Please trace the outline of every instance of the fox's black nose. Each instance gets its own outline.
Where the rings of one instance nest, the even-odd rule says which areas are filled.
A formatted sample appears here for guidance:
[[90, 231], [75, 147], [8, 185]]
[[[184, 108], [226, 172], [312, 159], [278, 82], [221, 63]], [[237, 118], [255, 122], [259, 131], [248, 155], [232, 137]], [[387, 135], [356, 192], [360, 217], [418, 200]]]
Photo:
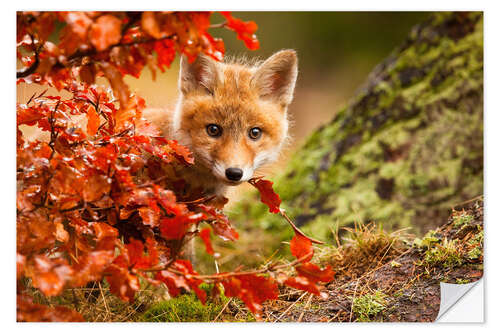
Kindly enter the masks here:
[[239, 168], [227, 168], [225, 172], [226, 176], [229, 180], [235, 181], [239, 181], [242, 178], [243, 174], [243, 170]]

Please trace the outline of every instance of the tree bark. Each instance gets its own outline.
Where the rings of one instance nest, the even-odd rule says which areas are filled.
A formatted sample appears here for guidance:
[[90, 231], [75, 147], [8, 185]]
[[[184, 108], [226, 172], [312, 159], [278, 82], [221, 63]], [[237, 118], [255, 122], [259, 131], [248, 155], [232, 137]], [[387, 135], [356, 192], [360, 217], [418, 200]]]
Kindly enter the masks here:
[[[389, 228], [412, 227], [417, 234], [446, 219], [453, 205], [483, 194], [483, 13], [435, 13], [425, 22], [413, 28], [407, 40], [374, 69], [353, 99], [331, 121], [315, 131], [292, 157], [285, 172], [275, 178], [275, 189], [283, 201], [282, 206], [296, 223], [312, 236], [328, 240], [332, 228], [370, 221], [380, 222]], [[285, 233], [287, 238], [290, 233], [279, 216], [271, 216], [264, 205], [258, 204], [255, 195], [244, 199], [233, 209], [230, 217], [234, 220]]]

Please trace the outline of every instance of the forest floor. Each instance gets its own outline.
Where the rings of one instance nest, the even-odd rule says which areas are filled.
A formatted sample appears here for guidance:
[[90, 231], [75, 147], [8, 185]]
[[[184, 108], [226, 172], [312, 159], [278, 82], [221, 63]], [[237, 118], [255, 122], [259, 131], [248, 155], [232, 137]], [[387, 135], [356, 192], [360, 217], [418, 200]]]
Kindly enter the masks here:
[[[456, 208], [444, 225], [427, 233], [423, 238], [408, 239], [404, 232], [387, 233], [373, 226], [358, 226], [350, 231], [351, 235], [346, 244], [317, 253], [320, 262], [331, 264], [337, 273], [333, 282], [326, 286], [327, 297], [323, 298], [288, 288], [282, 288], [279, 300], [266, 303], [263, 317], [264, 321], [273, 322], [348, 322], [352, 321], [419, 322], [430, 322], [435, 320], [439, 312], [440, 304], [440, 282], [461, 284], [473, 282], [481, 278], [483, 273], [483, 200], [479, 199]], [[225, 308], [219, 319], [231, 321], [231, 317], [237, 320], [249, 317], [246, 309], [233, 303]]]
[[[350, 322], [354, 321], [415, 322], [430, 322], [436, 319], [440, 306], [440, 282], [461, 284], [473, 282], [481, 278], [483, 273], [483, 199], [475, 199], [456, 207], [442, 226], [430, 231], [421, 238], [416, 238], [403, 230], [388, 232], [375, 224], [361, 225], [343, 229], [341, 242], [337, 232], [337, 245], [316, 247], [314, 260], [322, 265], [330, 264], [336, 273], [334, 280], [325, 286], [325, 298], [294, 289], [283, 287], [277, 300], [265, 302], [262, 318], [266, 322]], [[111, 293], [105, 284], [95, 284], [87, 287], [69, 290], [61, 296], [49, 298], [45, 297], [37, 290], [33, 288], [35, 300], [41, 304], [69, 306], [80, 312], [88, 322], [98, 321], [211, 322], [239, 322], [256, 321], [254, 317], [240, 300], [224, 297], [209, 300], [205, 307], [190, 293], [166, 300], [164, 291], [148, 287], [141, 289], [133, 303], [124, 303]]]

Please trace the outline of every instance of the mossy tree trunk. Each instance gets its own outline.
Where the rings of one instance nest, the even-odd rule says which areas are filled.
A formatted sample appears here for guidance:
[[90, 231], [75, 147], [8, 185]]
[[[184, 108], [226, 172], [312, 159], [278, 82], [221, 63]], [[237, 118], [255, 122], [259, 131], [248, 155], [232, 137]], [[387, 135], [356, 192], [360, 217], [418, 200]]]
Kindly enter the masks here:
[[[350, 225], [356, 222], [377, 221], [388, 227], [401, 227], [414, 226], [414, 231], [422, 231], [446, 219], [452, 206], [481, 194], [483, 188], [483, 13], [440, 13], [433, 15], [425, 22], [413, 28], [406, 42], [375, 68], [353, 100], [329, 122], [314, 132], [293, 156], [286, 171], [275, 179], [275, 189], [281, 196], [284, 208], [303, 230], [316, 237], [327, 239], [332, 227]], [[270, 216], [264, 205], [256, 204], [255, 197], [244, 199], [233, 211], [232, 218], [278, 232], [287, 228], [279, 216]]]

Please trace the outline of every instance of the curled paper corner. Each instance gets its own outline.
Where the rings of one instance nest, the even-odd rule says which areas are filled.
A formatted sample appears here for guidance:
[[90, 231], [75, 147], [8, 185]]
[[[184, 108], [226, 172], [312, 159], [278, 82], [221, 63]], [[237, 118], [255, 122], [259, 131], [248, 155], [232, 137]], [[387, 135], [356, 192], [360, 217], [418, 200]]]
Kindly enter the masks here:
[[[483, 314], [483, 279], [471, 283], [463, 284], [458, 284], [440, 283], [441, 298], [440, 303], [440, 309], [435, 321], [438, 322], [483, 322], [484, 319]], [[468, 293], [477, 285], [479, 286], [475, 288], [474, 293]], [[472, 297], [463, 297], [467, 294], [473, 294]], [[452, 307], [453, 311], [448, 312]]]

